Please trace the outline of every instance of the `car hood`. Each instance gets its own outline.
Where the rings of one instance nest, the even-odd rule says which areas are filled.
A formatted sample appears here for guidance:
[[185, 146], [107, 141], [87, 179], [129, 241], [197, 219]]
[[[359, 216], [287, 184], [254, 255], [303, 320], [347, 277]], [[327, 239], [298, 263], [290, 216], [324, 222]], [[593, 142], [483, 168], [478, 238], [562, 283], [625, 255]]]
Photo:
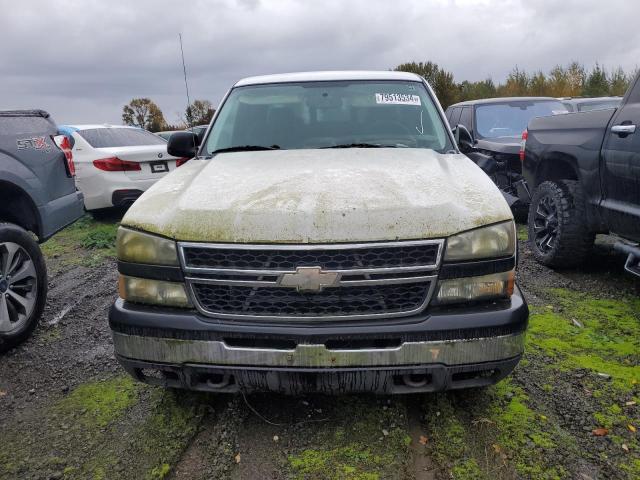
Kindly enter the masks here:
[[328, 149], [245, 152], [219, 154], [211, 160], [192, 160], [159, 181], [136, 201], [123, 219], [121, 224], [184, 241], [278, 243], [323, 243], [438, 238], [480, 226], [510, 219], [512, 215], [502, 195], [486, 174], [465, 156], [458, 154], [440, 154], [428, 149]]
[[483, 139], [479, 139], [476, 144], [476, 148], [490, 151], [498, 153], [511, 154], [518, 155], [521, 144], [521, 139], [517, 137], [498, 137], [500, 138]]

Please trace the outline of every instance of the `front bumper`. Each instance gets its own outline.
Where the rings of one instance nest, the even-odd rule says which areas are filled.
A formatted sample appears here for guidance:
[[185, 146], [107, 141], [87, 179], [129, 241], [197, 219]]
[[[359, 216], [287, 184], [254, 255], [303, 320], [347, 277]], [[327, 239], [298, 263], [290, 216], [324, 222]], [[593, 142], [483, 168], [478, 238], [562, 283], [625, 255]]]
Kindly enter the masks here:
[[129, 373], [139, 380], [154, 384], [198, 390], [225, 392], [264, 390], [286, 393], [321, 392], [327, 393], [363, 391], [382, 393], [402, 393], [443, 390], [488, 385], [499, 381], [514, 369], [523, 351], [528, 308], [517, 290], [511, 300], [497, 304], [435, 311], [421, 316], [383, 322], [379, 320], [359, 323], [308, 326], [225, 323], [200, 317], [197, 313], [137, 306], [118, 300], [111, 310], [110, 319], [117, 358]]

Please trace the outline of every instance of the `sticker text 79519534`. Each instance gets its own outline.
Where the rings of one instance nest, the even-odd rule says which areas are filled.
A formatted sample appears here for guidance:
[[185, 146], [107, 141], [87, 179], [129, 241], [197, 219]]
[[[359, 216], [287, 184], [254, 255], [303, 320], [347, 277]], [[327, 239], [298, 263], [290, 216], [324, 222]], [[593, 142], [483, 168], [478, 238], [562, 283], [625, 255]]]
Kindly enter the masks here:
[[407, 105], [417, 106], [421, 106], [421, 101], [420, 96], [416, 95], [409, 94], [395, 93], [376, 93], [375, 96], [377, 104]]

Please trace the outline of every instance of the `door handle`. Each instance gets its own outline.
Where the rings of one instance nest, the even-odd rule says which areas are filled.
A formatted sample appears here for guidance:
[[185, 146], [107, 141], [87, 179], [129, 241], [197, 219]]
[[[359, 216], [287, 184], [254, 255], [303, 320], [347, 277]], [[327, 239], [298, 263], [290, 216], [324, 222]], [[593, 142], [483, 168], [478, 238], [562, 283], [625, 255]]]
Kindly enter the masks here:
[[615, 125], [611, 127], [611, 131], [612, 133], [621, 134], [630, 134], [634, 133], [636, 129], [636, 125], [624, 124], [620, 124], [622, 125]]

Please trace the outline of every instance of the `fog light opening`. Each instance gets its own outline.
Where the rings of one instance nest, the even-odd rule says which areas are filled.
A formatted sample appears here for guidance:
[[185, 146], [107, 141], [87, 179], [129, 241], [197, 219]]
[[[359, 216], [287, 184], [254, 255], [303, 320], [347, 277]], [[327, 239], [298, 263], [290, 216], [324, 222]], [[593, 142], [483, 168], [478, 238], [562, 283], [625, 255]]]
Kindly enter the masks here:
[[413, 388], [419, 388], [423, 387], [427, 385], [431, 382], [431, 375], [424, 373], [409, 373], [402, 376], [403, 383], [407, 386]]
[[231, 375], [227, 374], [217, 373], [209, 374], [204, 376], [204, 382], [209, 388], [214, 389], [221, 389], [233, 383], [232, 381], [233, 379]]

